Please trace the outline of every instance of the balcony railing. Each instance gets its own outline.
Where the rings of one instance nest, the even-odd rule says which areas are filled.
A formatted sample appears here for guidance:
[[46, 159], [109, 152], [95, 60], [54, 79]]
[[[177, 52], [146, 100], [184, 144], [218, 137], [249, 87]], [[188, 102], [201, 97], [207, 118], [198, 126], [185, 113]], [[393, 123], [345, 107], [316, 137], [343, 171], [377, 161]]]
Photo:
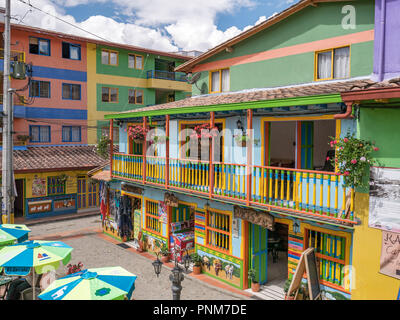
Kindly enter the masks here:
[[[208, 195], [216, 199], [232, 200], [236, 202], [301, 214], [334, 220], [338, 222], [355, 223], [354, 214], [354, 187], [345, 187], [343, 177], [336, 173], [317, 171], [265, 166], [248, 166], [244, 164], [213, 163], [210, 171], [210, 161], [204, 161], [158, 157], [146, 157], [145, 179], [143, 179], [143, 156], [120, 154], [113, 154], [112, 176], [146, 184], [153, 184], [173, 189], [182, 190], [204, 195]], [[247, 177], [247, 171], [251, 173], [250, 186]], [[210, 193], [210, 181], [213, 181], [213, 187]], [[211, 180], [209, 174], [214, 174]], [[168, 168], [168, 181], [166, 181], [167, 173]]]
[[147, 79], [156, 79], [169, 80], [176, 81], [185, 82], [187, 81], [186, 76], [186, 74], [181, 72], [173, 72], [157, 70], [150, 70], [148, 71], [147, 72]]
[[[15, 61], [24, 62], [25, 60], [25, 53], [21, 51], [11, 51], [10, 58], [11, 56], [11, 61]], [[4, 60], [4, 48], [0, 48], [0, 59]]]

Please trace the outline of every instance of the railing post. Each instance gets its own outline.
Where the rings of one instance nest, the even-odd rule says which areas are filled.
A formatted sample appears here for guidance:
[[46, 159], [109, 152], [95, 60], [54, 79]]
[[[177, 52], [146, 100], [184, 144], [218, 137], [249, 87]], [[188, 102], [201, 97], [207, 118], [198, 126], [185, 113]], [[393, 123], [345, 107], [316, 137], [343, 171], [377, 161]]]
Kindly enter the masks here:
[[[147, 143], [147, 138], [145, 135], [145, 138], [143, 142], [142, 154], [143, 158], [142, 169], [142, 181], [144, 185], [146, 181], [146, 161]], [[147, 118], [145, 117], [143, 117], [143, 127], [145, 133], [147, 126]]]
[[[210, 169], [209, 180], [210, 178], [209, 188], [209, 196], [211, 199], [213, 192], [214, 194], [214, 181], [215, 175], [213, 162], [214, 150], [214, 138], [212, 135], [211, 139], [210, 144], [209, 167]], [[213, 110], [210, 114], [210, 133], [212, 129], [215, 125], [215, 113]]]
[[170, 116], [168, 115], [166, 115], [166, 137], [167, 137], [165, 142], [166, 144], [166, 149], [165, 176], [165, 185], [166, 189], [168, 189], [169, 183], [169, 166], [170, 148], [169, 144], [170, 126], [169, 120], [170, 122]]
[[113, 119], [110, 119], [110, 129], [109, 127], [110, 133], [109, 132], [110, 137], [110, 177], [112, 177], [113, 171], [113, 130]]
[[246, 203], [249, 207], [250, 204], [251, 198], [251, 193], [252, 187], [251, 189], [252, 177], [252, 172], [251, 168], [252, 164], [253, 140], [253, 110], [248, 108], [247, 113], [247, 133], [248, 137], [247, 152], [247, 163], [246, 168], [247, 168], [246, 172], [247, 176], [247, 196]]

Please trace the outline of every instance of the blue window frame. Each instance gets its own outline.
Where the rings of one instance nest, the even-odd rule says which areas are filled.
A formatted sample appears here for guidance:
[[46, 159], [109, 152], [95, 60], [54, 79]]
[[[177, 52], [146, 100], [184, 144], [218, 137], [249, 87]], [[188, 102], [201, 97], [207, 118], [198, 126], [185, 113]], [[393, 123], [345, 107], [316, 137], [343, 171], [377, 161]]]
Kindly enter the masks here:
[[62, 86], [62, 99], [71, 100], [81, 100], [81, 85], [77, 84], [71, 84], [63, 83]]
[[62, 58], [74, 60], [81, 60], [81, 47], [79, 44], [75, 44], [64, 42], [62, 44]]
[[80, 142], [81, 140], [81, 127], [79, 126], [63, 126], [62, 129], [62, 141], [65, 142]]
[[32, 125], [29, 127], [30, 137], [30, 142], [35, 143], [46, 143], [51, 142], [51, 130], [50, 126]]
[[59, 177], [48, 177], [47, 180], [47, 185], [48, 195], [52, 195], [63, 194], [65, 193], [65, 186], [66, 182], [59, 179]]
[[46, 98], [50, 98], [51, 94], [50, 93], [50, 82], [47, 81], [31, 80], [29, 88], [29, 96], [31, 97]]
[[29, 37], [29, 52], [32, 54], [50, 56], [51, 53], [50, 48], [50, 40], [36, 37]]

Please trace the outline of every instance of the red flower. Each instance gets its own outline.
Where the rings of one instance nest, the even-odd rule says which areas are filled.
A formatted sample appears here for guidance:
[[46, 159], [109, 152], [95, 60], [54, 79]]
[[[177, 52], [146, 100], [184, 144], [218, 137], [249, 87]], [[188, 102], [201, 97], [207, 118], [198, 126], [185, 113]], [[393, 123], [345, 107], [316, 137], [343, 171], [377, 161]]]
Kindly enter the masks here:
[[347, 171], [345, 171], [344, 174], [345, 176], [349, 176], [350, 173]]
[[350, 141], [346, 138], [343, 139], [344, 142], [347, 142]]
[[329, 161], [330, 159], [330, 157], [328, 157], [327, 156], [326, 161]]
[[352, 165], [353, 164], [357, 163], [357, 160], [353, 159], [351, 161]]
[[374, 147], [373, 150], [375, 151], [379, 151], [379, 148], [378, 147]]

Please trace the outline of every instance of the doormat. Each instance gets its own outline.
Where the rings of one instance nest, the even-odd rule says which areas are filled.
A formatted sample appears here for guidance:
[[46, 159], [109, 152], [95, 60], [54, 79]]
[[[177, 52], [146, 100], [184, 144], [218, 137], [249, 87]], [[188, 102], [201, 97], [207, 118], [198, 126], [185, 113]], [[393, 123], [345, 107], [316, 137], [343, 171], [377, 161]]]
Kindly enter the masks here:
[[117, 245], [125, 249], [130, 248], [130, 246], [124, 243], [121, 243], [117, 244]]

